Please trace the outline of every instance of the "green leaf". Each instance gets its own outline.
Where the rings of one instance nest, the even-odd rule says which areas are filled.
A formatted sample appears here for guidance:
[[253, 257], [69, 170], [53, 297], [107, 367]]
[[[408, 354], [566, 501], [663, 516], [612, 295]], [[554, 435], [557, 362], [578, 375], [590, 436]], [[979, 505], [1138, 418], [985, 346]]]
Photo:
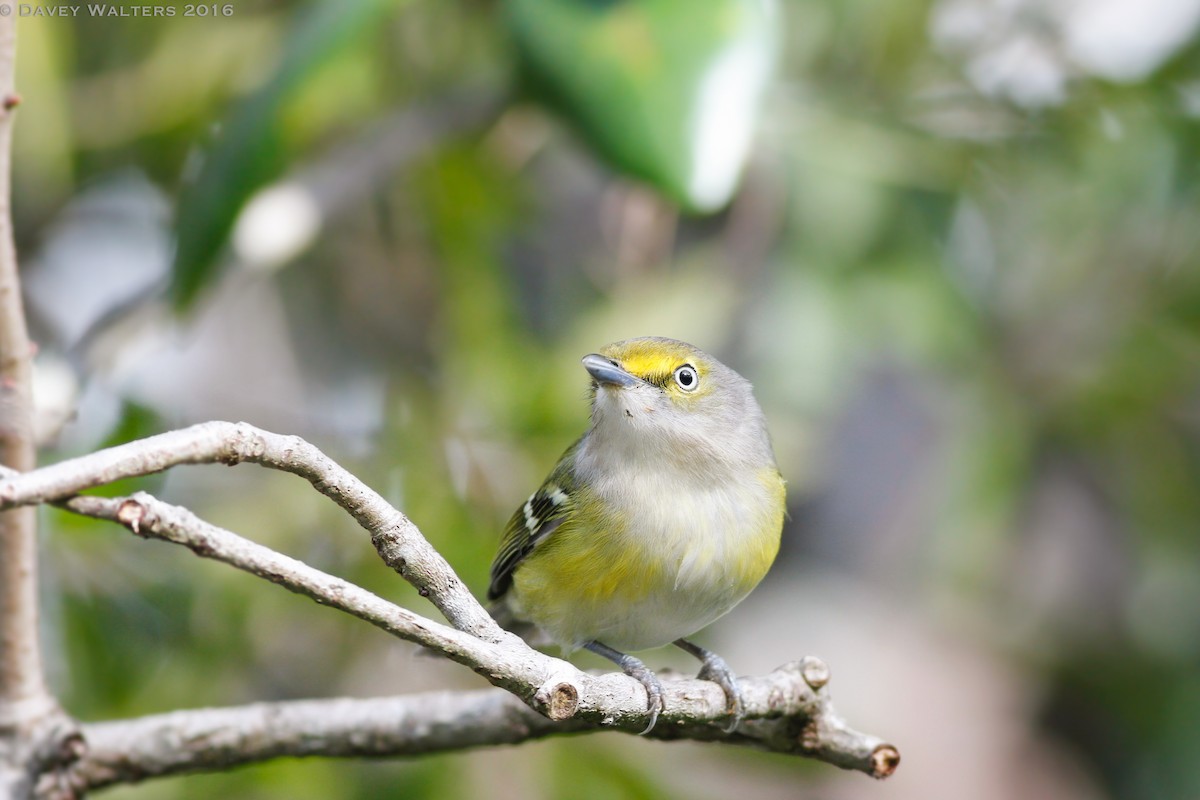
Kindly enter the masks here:
[[181, 190], [176, 218], [176, 247], [171, 294], [178, 311], [188, 308], [200, 290], [217, 274], [218, 259], [242, 206], [256, 190], [281, 173], [287, 161], [282, 138], [281, 121], [283, 108], [310, 76], [354, 41], [395, 4], [395, 0], [365, 0], [352, 3], [317, 2], [297, 21], [280, 64], [270, 79], [237, 107], [217, 135], [197, 176]]
[[775, 63], [777, 16], [775, 0], [505, 0], [506, 15], [528, 83], [536, 94], [561, 111], [606, 158], [619, 168], [649, 182], [690, 209], [704, 212], [723, 206], [733, 195], [751, 144], [761, 98]]

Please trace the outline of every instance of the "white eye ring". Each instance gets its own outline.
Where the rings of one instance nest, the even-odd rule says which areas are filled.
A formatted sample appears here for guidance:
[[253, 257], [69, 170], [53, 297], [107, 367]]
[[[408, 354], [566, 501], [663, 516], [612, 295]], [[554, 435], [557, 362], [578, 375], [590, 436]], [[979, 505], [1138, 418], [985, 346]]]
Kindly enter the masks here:
[[688, 363], [677, 368], [673, 374], [674, 379], [679, 388], [686, 392], [693, 392], [698, 388], [699, 382], [699, 376], [695, 368]]

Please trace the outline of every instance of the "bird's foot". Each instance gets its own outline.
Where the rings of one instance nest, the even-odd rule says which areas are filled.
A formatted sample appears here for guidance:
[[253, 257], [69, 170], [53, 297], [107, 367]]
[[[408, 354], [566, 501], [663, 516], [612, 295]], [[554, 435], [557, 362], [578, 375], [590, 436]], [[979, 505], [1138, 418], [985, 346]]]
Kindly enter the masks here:
[[681, 638], [674, 643], [701, 661], [702, 665], [697, 677], [702, 680], [707, 680], [718, 684], [725, 693], [730, 720], [723, 730], [730, 733], [738, 727], [745, 717], [745, 710], [736, 676], [723, 659], [714, 652]]
[[593, 641], [584, 645], [586, 649], [612, 661], [618, 665], [625, 674], [639, 681], [647, 692], [647, 709], [650, 718], [647, 725], [640, 735], [648, 734], [655, 726], [664, 705], [662, 686], [657, 677], [641, 660]]
[[655, 726], [659, 716], [664, 707], [663, 690], [657, 676], [638, 659], [631, 657], [626, 657], [633, 663], [621, 665], [624, 672], [642, 683], [647, 693], [647, 708], [649, 715], [648, 725], [638, 735], [644, 735], [650, 732]]

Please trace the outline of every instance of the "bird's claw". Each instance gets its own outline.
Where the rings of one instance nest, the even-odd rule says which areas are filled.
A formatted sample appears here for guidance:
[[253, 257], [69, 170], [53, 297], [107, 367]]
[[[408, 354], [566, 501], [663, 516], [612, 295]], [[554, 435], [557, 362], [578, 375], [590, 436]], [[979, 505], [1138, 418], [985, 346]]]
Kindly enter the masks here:
[[733, 733], [745, 718], [745, 710], [736, 676], [723, 659], [715, 653], [681, 638], [675, 644], [700, 659], [702, 666], [697, 677], [718, 684], [725, 693], [727, 701], [727, 710], [731, 717], [728, 723], [723, 729], [728, 733]]
[[647, 735], [655, 726], [661, 712], [664, 708], [664, 702], [662, 686], [655, 674], [639, 662], [639, 665], [625, 670], [627, 674], [641, 682], [647, 693], [647, 708], [649, 719], [647, 726], [638, 735]]
[[585, 648], [617, 664], [625, 674], [639, 681], [647, 692], [647, 711], [649, 715], [649, 722], [640, 735], [648, 734], [655, 726], [664, 707], [664, 700], [662, 687], [656, 675], [637, 658], [613, 649], [597, 641], [584, 643]]
[[745, 710], [736, 676], [723, 660], [715, 654], [710, 652], [704, 660], [703, 665], [697, 676], [699, 679], [711, 681], [719, 685], [725, 693], [727, 701], [727, 709], [731, 718], [723, 728], [725, 732], [732, 733], [741, 723], [745, 716]]

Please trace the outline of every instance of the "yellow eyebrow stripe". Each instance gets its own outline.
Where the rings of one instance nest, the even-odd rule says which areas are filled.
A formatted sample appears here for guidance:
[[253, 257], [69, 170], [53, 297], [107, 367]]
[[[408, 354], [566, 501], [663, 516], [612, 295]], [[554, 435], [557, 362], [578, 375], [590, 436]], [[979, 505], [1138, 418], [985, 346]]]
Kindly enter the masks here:
[[653, 381], [656, 377], [661, 382], [670, 376], [675, 369], [685, 363], [691, 363], [702, 371], [702, 365], [694, 363], [695, 355], [694, 350], [676, 343], [650, 339], [623, 342], [604, 348], [601, 354], [617, 361], [629, 372], [646, 380]]

